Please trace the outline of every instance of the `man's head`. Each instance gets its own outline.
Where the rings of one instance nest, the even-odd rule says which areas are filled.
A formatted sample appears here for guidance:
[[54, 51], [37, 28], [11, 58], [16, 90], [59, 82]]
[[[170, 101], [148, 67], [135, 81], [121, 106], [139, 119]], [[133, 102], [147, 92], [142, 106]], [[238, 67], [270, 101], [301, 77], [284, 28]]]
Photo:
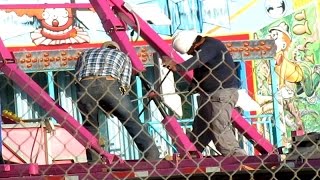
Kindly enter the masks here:
[[107, 48], [116, 49], [120, 50], [120, 47], [116, 42], [112, 41], [107, 41], [103, 43], [101, 47], [102, 48]]
[[194, 44], [196, 39], [199, 35], [196, 31], [192, 30], [185, 30], [177, 32], [173, 36], [172, 43], [172, 47], [178, 52], [182, 54], [188, 53]]

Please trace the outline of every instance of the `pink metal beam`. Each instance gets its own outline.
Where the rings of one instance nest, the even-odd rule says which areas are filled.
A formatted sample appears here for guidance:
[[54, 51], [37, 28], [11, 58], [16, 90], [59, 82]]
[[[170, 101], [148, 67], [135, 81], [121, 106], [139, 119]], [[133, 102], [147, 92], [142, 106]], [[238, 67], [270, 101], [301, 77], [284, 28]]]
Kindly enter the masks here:
[[[124, 21], [137, 32], [141, 32], [141, 37], [153, 47], [161, 56], [165, 55], [171, 57], [178, 63], [180, 63], [184, 61], [168, 44], [168, 43], [163, 40], [146, 22], [137, 15], [133, 15], [134, 12], [127, 11], [129, 10], [124, 7], [124, 1], [120, 0], [109, 0], [110, 4], [113, 8], [115, 12], [114, 12], [118, 17]], [[105, 0], [90, 0], [90, 1], [92, 5], [96, 10], [98, 14], [102, 11], [99, 10], [105, 11], [109, 11], [108, 10], [103, 8], [107, 6], [102, 6], [100, 5], [105, 4]], [[186, 73], [180, 74], [183, 75], [187, 80], [191, 80], [193, 76], [193, 72], [191, 71]], [[136, 60], [140, 61], [139, 58]], [[121, 42], [124, 43], [128, 43], [126, 42]], [[104, 22], [102, 18], [102, 22]], [[112, 18], [114, 17], [113, 15]]]
[[[58, 121], [61, 125], [64, 128], [72, 135], [85, 147], [90, 147], [96, 151], [107, 159], [109, 163], [113, 162], [115, 160], [122, 160], [118, 156], [108, 153], [99, 145], [99, 141], [77, 121], [70, 115], [59, 106], [55, 102], [44, 90], [25, 73], [20, 69], [14, 61], [14, 56], [7, 50], [0, 37], [0, 54], [3, 56], [0, 56], [0, 70], [10, 79], [14, 82], [25, 92], [38, 104], [50, 115]], [[8, 59], [11, 62], [7, 64]]]
[[105, 0], [90, 0], [92, 6], [95, 10], [97, 13], [106, 32], [110, 35], [112, 40], [118, 42], [118, 43], [123, 51], [127, 53], [130, 58], [131, 58], [134, 69], [135, 67], [134, 71], [139, 72], [146, 70], [143, 64], [139, 58], [133, 46], [130, 42], [130, 41], [126, 32], [127, 30], [127, 26], [118, 18], [116, 16], [112, 10], [112, 6], [109, 1]]
[[233, 124], [246, 138], [250, 140], [254, 140], [254, 142], [253, 142], [256, 149], [261, 153], [275, 153], [275, 149], [273, 145], [266, 139], [260, 134], [258, 133], [257, 129], [249, 124], [242, 116], [237, 110], [233, 110], [232, 114]]
[[161, 122], [164, 126], [170, 136], [176, 144], [177, 145], [177, 149], [180, 154], [181, 157], [187, 157], [191, 158], [191, 156], [202, 157], [202, 154], [197, 150], [195, 146], [188, 138], [181, 127], [177, 120], [174, 116], [166, 116]]

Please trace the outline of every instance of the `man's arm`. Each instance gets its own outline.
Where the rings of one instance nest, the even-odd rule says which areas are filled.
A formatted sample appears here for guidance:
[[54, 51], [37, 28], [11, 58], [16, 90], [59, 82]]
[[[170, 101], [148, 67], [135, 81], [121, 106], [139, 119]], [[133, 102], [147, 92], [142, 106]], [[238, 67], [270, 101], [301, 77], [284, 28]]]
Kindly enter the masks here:
[[[194, 56], [186, 60], [185, 62], [178, 64], [175, 63], [172, 58], [165, 56], [167, 57], [162, 57], [164, 62], [163, 65], [169, 69], [173, 71], [187, 71], [195, 69], [200, 67], [204, 65], [209, 61], [213, 59], [220, 54], [218, 52], [221, 48], [218, 47], [217, 44], [203, 44], [203, 45], [200, 50], [196, 51]], [[219, 62], [210, 62], [218, 65]]]
[[130, 85], [131, 76], [132, 72], [132, 64], [130, 58], [127, 56], [123, 57], [125, 58], [123, 64], [123, 70], [120, 75], [121, 77], [120, 76], [120, 81], [122, 88], [124, 88], [126, 92], [129, 89]]
[[75, 72], [76, 70], [75, 74], [77, 78], [78, 77], [79, 79], [79, 74], [82, 70], [84, 68], [84, 64], [85, 60], [84, 58], [85, 58], [87, 53], [86, 52], [86, 51], [82, 52], [81, 54], [77, 60], [75, 67]]

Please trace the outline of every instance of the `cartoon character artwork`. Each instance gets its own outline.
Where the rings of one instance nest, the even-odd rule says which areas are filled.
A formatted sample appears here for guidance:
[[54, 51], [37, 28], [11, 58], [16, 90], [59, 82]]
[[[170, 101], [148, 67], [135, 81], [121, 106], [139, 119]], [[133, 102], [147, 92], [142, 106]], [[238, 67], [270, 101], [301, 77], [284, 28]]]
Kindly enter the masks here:
[[32, 32], [30, 34], [32, 41], [35, 45], [51, 45], [70, 44], [83, 43], [91, 41], [90, 40], [88, 33], [81, 27], [76, 23], [76, 18], [72, 12], [72, 9], [68, 8], [47, 8], [43, 9], [23, 9], [7, 10], [7, 12], [13, 11], [19, 16], [25, 16], [34, 17], [34, 21], [33, 24], [36, 25], [36, 29]]
[[[275, 58], [276, 61], [275, 70], [278, 76], [279, 86], [279, 93], [283, 100], [286, 110], [288, 110], [294, 119], [298, 129], [304, 129], [301, 117], [305, 114], [303, 111], [299, 111], [294, 102], [298, 98], [303, 98], [309, 104], [314, 104], [318, 101], [317, 90], [320, 83], [320, 65], [315, 64], [314, 46], [316, 45], [314, 37], [307, 36], [302, 39], [301, 34], [293, 33], [300, 38], [296, 37], [294, 43], [289, 33], [289, 25], [284, 21], [279, 24], [270, 28], [268, 37], [274, 39], [277, 47], [277, 50]], [[302, 34], [312, 35], [312, 32], [309, 28], [307, 32]], [[296, 25], [292, 27], [293, 32], [296, 28]]]
[[269, 33], [270, 38], [275, 40], [275, 43], [277, 47], [276, 56], [275, 58], [276, 62], [275, 72], [279, 75], [279, 87], [280, 89], [284, 88], [285, 84], [286, 81], [292, 83], [300, 82], [303, 78], [303, 71], [301, 67], [295, 62], [287, 59], [288, 55], [288, 50], [291, 44], [291, 38], [289, 34], [289, 27], [284, 21], [277, 26], [270, 28]]
[[284, 106], [290, 113], [294, 117], [296, 125], [298, 130], [304, 130], [303, 122], [302, 121], [300, 112], [294, 103], [293, 99], [295, 95], [295, 83], [301, 82], [303, 78], [303, 69], [295, 62], [288, 59], [288, 50], [292, 42], [291, 37], [289, 33], [289, 26], [285, 22], [281, 22], [278, 26], [271, 27], [269, 30], [269, 37], [275, 40], [275, 45], [276, 43], [277, 49], [275, 59], [276, 60], [275, 71], [279, 78], [279, 93], [282, 98]]

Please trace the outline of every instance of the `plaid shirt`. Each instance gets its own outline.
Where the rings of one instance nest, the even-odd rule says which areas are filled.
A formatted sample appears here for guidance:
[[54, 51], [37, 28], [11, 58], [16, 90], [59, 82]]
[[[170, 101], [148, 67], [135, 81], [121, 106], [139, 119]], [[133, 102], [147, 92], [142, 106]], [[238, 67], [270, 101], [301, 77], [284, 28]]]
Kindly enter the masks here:
[[115, 78], [120, 82], [122, 87], [128, 88], [130, 86], [130, 82], [132, 70], [132, 66], [131, 61], [127, 55], [119, 50], [106, 48], [98, 48], [94, 49], [91, 49], [84, 51], [78, 60], [75, 69], [77, 74], [77, 78], [79, 81], [83, 78], [89, 76], [107, 76], [109, 75]]

